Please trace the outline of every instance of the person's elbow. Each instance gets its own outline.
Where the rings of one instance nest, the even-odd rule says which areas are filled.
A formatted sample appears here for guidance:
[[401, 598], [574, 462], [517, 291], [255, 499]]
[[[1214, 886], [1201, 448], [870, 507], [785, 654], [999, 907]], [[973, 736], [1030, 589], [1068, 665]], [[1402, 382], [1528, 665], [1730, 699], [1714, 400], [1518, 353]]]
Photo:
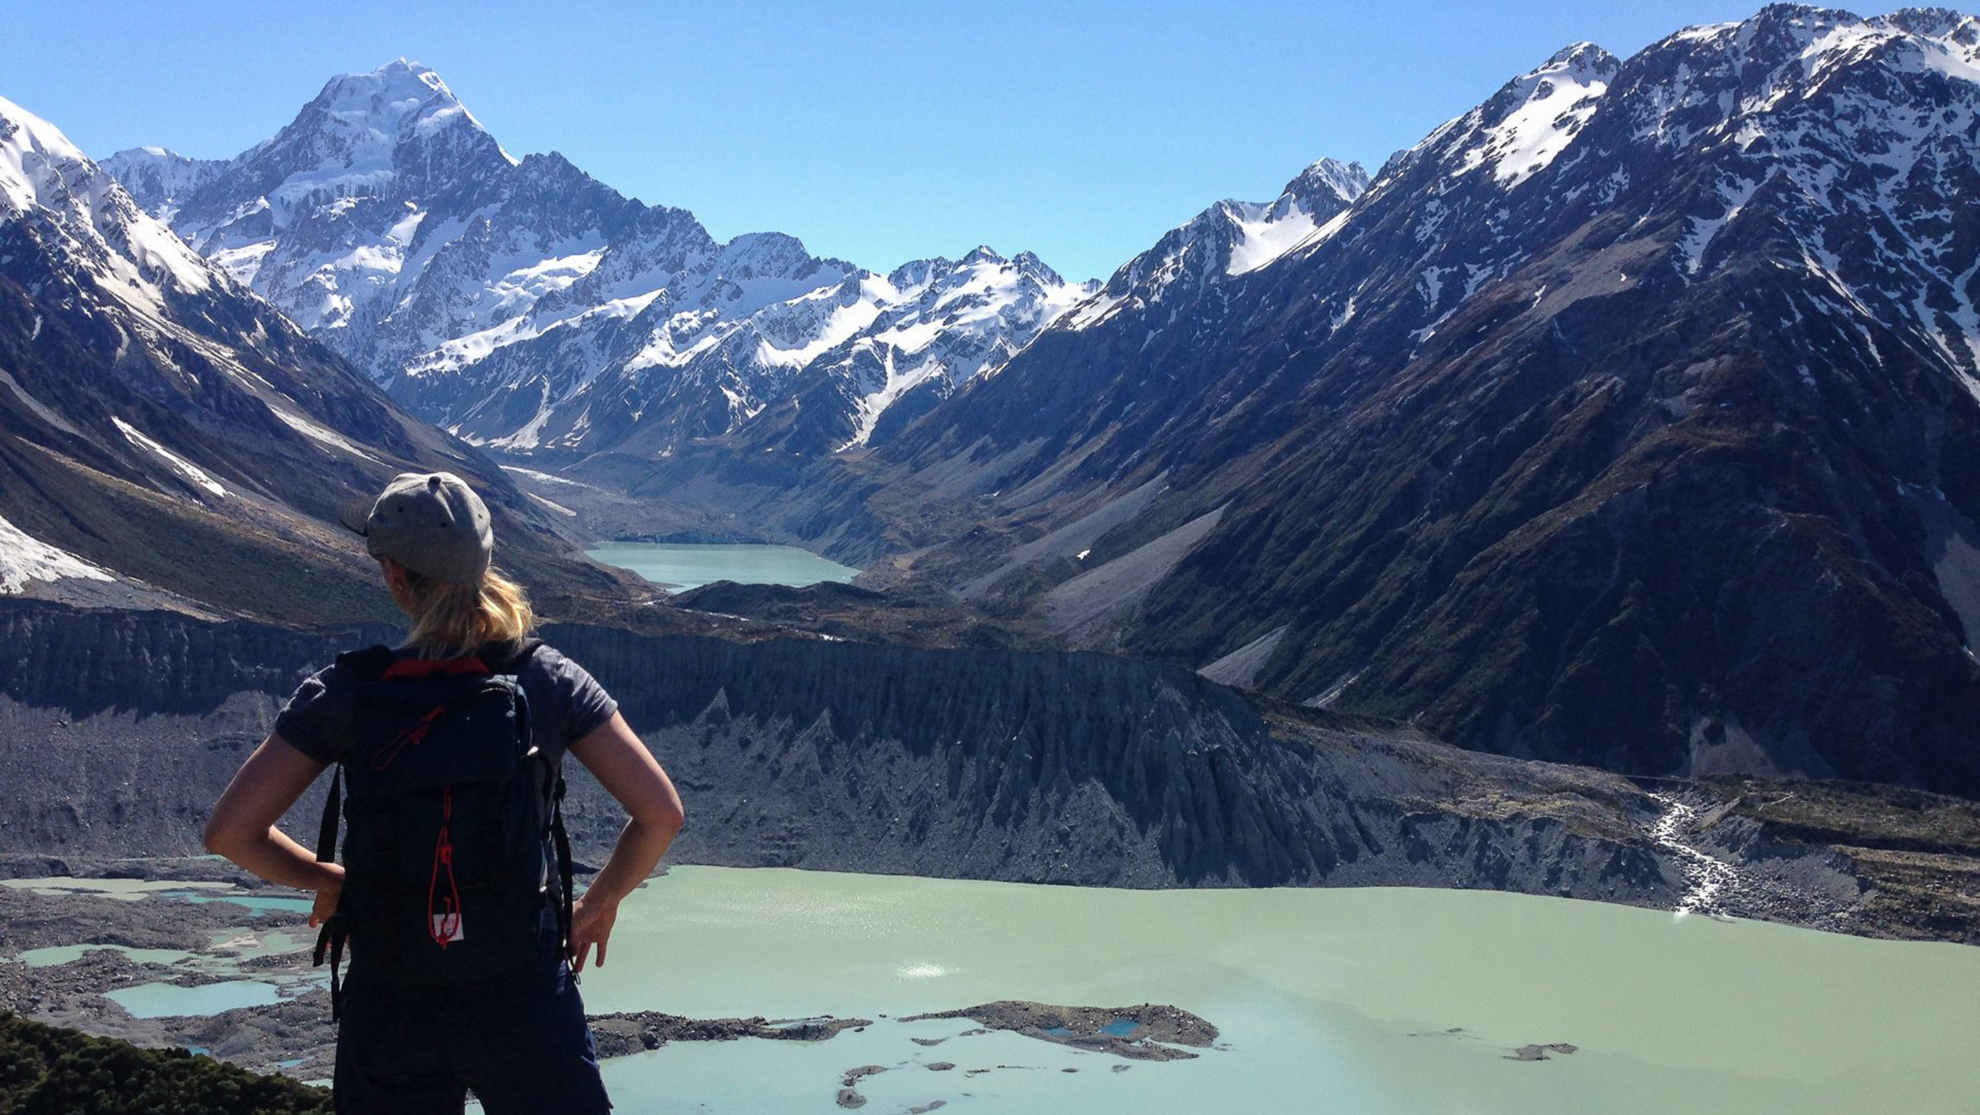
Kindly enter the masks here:
[[667, 794], [658, 798], [637, 814], [637, 819], [645, 826], [663, 835], [669, 840], [678, 834], [684, 824], [685, 816], [684, 806], [676, 794]]
[[229, 820], [225, 815], [217, 811], [208, 817], [203, 830], [202, 843], [207, 851], [231, 859], [237, 859], [249, 836], [238, 824]]
[[678, 797], [674, 797], [662, 806], [657, 824], [670, 839], [678, 834], [685, 822], [685, 807]]
[[218, 816], [209, 816], [204, 826], [202, 834], [202, 844], [207, 852], [220, 855], [227, 856], [233, 846], [226, 827]]

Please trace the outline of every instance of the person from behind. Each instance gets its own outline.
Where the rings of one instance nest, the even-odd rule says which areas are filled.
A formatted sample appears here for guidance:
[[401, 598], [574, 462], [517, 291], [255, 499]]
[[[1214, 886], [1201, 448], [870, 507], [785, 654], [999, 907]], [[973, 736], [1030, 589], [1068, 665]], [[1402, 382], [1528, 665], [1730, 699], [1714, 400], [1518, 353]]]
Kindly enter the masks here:
[[[652, 871], [683, 823], [683, 805], [668, 776], [620, 715], [615, 701], [581, 666], [530, 635], [534, 617], [523, 591], [491, 567], [493, 535], [486, 505], [458, 475], [402, 473], [375, 499], [346, 513], [345, 524], [365, 537], [390, 595], [412, 622], [402, 646], [351, 651], [304, 681], [214, 806], [204, 832], [207, 847], [271, 882], [316, 892], [309, 924], [320, 928], [316, 959], [330, 964], [333, 1015], [339, 1022], [333, 1097], [339, 1113], [461, 1113], [470, 1089], [489, 1114], [609, 1111], [575, 977], [591, 961], [602, 968], [619, 904]], [[566, 751], [586, 767], [630, 815], [608, 860], [581, 896], [574, 896], [562, 811]], [[277, 821], [331, 765], [336, 768], [314, 854], [275, 827]]]

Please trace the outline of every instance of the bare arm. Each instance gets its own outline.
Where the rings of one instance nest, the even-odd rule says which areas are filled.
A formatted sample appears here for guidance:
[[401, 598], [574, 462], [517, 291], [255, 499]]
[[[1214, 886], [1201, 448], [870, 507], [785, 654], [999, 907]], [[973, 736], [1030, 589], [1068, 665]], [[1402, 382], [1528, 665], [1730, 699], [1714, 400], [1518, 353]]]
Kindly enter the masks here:
[[319, 892], [309, 923], [315, 925], [333, 909], [343, 878], [342, 866], [317, 862], [313, 854], [275, 827], [275, 823], [320, 774], [326, 765], [304, 754], [278, 735], [270, 735], [247, 759], [214, 806], [204, 830], [204, 846], [273, 883]]
[[604, 724], [570, 745], [570, 750], [627, 811], [630, 818], [619, 837], [610, 858], [575, 905], [571, 945], [576, 954], [573, 967], [582, 970], [593, 943], [598, 947], [598, 966], [604, 965], [607, 943], [620, 901], [650, 874], [681, 827], [685, 815], [680, 798], [668, 775], [617, 712]]

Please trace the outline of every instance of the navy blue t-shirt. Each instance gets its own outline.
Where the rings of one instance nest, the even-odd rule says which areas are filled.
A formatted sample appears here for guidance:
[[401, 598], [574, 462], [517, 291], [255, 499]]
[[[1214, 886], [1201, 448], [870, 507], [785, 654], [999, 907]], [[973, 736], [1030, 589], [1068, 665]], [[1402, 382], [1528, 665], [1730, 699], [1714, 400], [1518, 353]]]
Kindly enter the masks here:
[[[570, 742], [585, 736], [609, 720], [618, 708], [617, 702], [583, 668], [547, 644], [535, 649], [516, 675], [528, 701], [532, 743], [543, 751], [554, 769]], [[276, 720], [273, 732], [309, 757], [330, 765], [342, 759], [352, 745], [350, 679], [335, 662], [303, 681]], [[419, 657], [411, 648], [400, 648], [394, 652], [401, 659]]]

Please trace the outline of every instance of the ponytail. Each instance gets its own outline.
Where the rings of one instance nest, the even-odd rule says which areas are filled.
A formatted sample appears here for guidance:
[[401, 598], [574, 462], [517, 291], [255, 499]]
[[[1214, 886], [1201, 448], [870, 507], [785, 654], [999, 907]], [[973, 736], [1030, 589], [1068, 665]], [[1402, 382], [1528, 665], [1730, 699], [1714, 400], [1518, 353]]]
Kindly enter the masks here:
[[477, 586], [443, 581], [407, 570], [415, 622], [407, 638], [408, 644], [426, 657], [449, 658], [465, 656], [486, 643], [519, 642], [535, 627], [535, 615], [523, 589], [490, 567]]

